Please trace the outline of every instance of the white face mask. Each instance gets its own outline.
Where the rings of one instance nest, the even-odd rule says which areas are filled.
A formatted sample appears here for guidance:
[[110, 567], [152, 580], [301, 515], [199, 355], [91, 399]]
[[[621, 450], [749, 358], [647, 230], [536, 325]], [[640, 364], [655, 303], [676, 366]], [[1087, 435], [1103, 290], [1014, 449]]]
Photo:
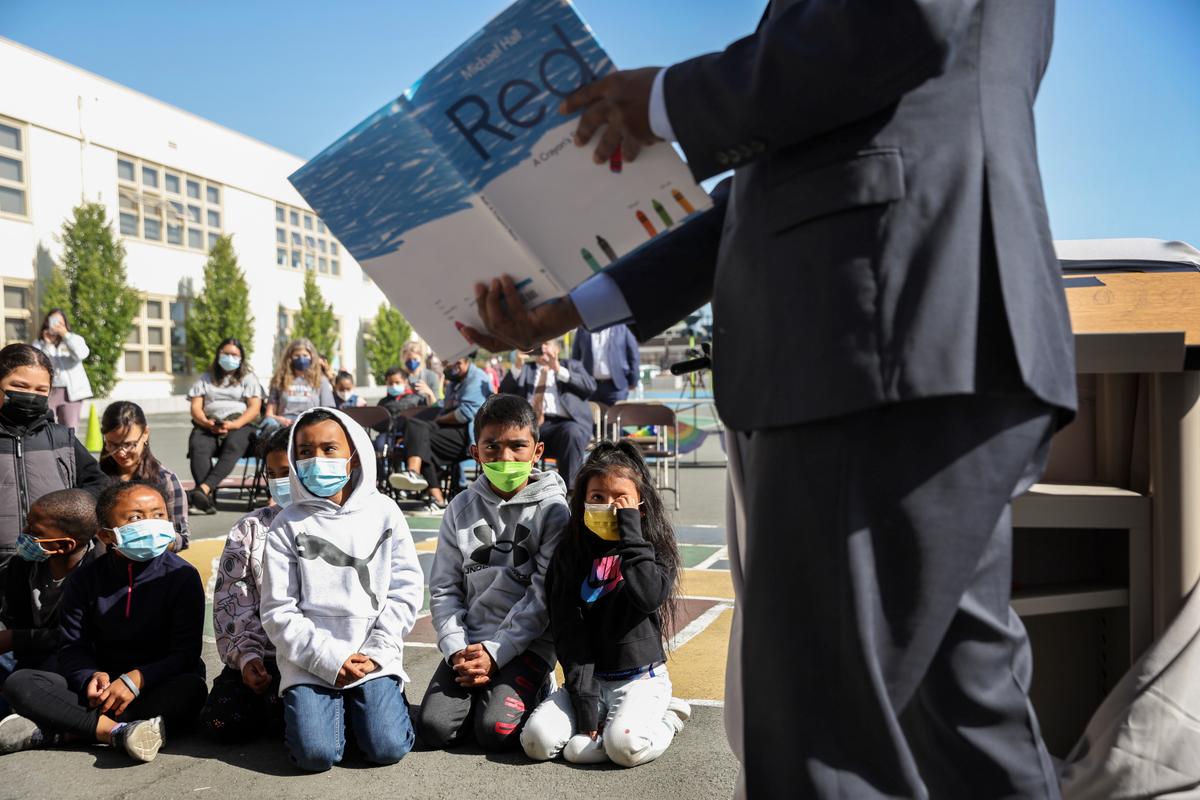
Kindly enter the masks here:
[[339, 399], [343, 401], [349, 400], [353, 394], [353, 390], [338, 390], [336, 393]]

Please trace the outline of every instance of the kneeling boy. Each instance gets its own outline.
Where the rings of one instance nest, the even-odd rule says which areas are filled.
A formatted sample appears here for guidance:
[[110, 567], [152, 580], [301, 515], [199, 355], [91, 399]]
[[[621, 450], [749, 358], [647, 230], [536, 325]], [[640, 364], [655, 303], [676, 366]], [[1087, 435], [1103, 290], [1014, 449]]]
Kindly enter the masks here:
[[[432, 747], [450, 747], [472, 735], [482, 749], [497, 750], [516, 746], [524, 720], [537, 704], [555, 659], [550, 635], [544, 585], [546, 569], [569, 516], [565, 485], [557, 473], [533, 470], [543, 451], [533, 410], [523, 398], [497, 394], [486, 401], [475, 417], [476, 442], [470, 452], [482, 465], [483, 475], [451, 502], [443, 518], [430, 580], [431, 614], [443, 658], [426, 691], [419, 715], [418, 730], [423, 740]], [[467, 730], [466, 720], [473, 719], [473, 731]]]

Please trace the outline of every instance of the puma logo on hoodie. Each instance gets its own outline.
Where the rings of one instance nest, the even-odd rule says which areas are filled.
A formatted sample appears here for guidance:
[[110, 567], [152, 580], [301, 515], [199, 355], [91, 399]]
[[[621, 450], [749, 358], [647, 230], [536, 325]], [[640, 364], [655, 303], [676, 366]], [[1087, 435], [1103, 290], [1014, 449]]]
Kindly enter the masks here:
[[370, 582], [369, 566], [381, 547], [392, 535], [392, 529], [388, 528], [381, 535], [370, 555], [365, 558], [355, 558], [345, 553], [333, 544], [319, 537], [305, 533], [298, 534], [295, 541], [297, 554], [302, 558], [311, 560], [318, 558], [333, 566], [354, 568], [364, 590], [371, 599], [373, 608], [378, 610], [379, 602]]

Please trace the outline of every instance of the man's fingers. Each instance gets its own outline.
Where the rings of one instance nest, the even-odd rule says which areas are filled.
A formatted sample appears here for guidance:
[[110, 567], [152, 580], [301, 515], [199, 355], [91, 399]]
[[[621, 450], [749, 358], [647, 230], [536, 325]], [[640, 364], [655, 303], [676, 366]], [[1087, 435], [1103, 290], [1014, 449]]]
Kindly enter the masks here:
[[494, 332], [502, 325], [508, 322], [508, 317], [502, 305], [502, 296], [499, 279], [494, 279], [485, 298], [486, 318], [486, 325], [490, 331]]
[[574, 137], [575, 146], [585, 146], [597, 130], [606, 124], [611, 126], [612, 106], [606, 102], [602, 102], [589, 107], [580, 117]]
[[622, 140], [631, 141], [633, 137], [625, 136], [623, 126], [619, 124], [619, 120], [610, 119], [609, 123], [597, 143], [594, 153], [593, 159], [595, 163], [600, 164], [607, 163], [615, 152], [622, 146]]
[[[518, 320], [527, 316], [524, 306], [524, 302], [520, 294], [512, 277], [508, 275], [504, 275], [501, 281], [501, 285], [504, 301], [507, 306], [509, 319]], [[478, 649], [482, 649], [482, 645], [477, 644], [473, 645]]]
[[607, 76], [584, 86], [570, 94], [559, 106], [559, 113], [568, 115], [597, 101], [605, 96], [612, 82], [612, 76]]

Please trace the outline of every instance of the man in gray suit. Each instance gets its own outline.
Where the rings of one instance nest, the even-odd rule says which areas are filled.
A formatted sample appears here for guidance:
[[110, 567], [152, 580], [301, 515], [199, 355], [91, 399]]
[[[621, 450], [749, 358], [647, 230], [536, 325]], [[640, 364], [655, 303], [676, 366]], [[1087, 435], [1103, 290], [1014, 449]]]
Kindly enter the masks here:
[[[679, 143], [697, 180], [734, 168], [732, 184], [714, 193], [714, 207], [586, 282], [560, 302], [524, 310], [509, 278], [476, 289], [488, 333], [468, 332], [491, 349], [529, 344], [582, 322], [589, 330], [627, 321], [642, 340], [713, 300], [715, 397], [731, 435], [730, 545], [739, 602], [727, 689], [727, 727], [750, 797], [1058, 797], [1057, 785], [1027, 695], [1032, 665], [1026, 632], [1011, 608], [1011, 499], [1037, 480], [1051, 435], [1075, 410], [1073, 350], [1059, 270], [1054, 255], [1037, 164], [1032, 105], [1049, 57], [1054, 11], [1049, 0], [773, 0], [757, 31], [719, 52], [668, 67], [612, 73], [567, 98], [563, 111], [584, 110], [575, 140], [583, 146], [597, 133], [596, 161], [665, 138]], [[780, 374], [769, 359], [783, 336], [794, 367]], [[769, 394], [739, 392], [768, 374], [775, 383]]]

